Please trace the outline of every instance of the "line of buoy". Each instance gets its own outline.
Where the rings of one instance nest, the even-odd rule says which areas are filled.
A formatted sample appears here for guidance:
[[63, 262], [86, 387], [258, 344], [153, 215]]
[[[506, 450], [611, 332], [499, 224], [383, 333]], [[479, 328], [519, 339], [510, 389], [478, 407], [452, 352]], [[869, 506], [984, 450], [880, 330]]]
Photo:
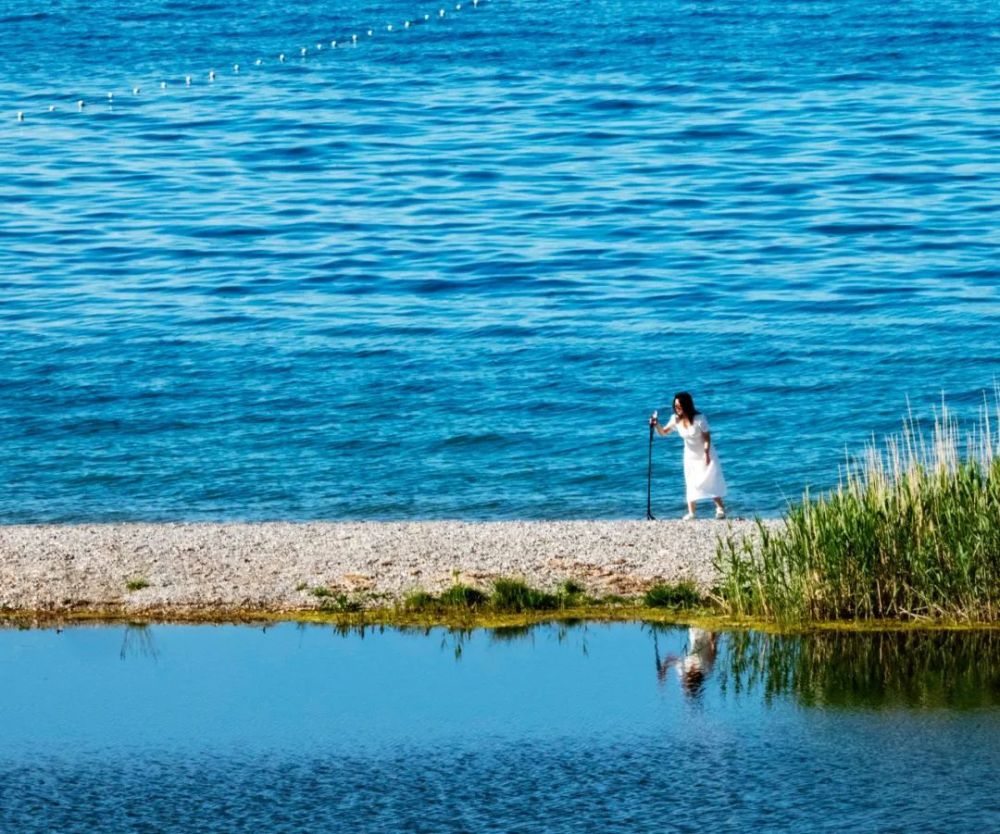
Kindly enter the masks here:
[[[26, 110], [17, 110], [16, 115], [17, 122], [24, 122], [26, 117]], [[193, 87], [193, 76], [187, 73], [184, 77], [184, 83], [186, 87]], [[216, 70], [208, 70], [207, 80], [210, 84], [216, 81]], [[400, 31], [393, 23], [387, 23], [384, 30], [389, 33]], [[76, 101], [77, 110], [81, 112], [85, 110], [86, 102], [83, 98]], [[309, 53], [309, 48], [304, 46], [299, 49], [300, 58], [306, 59]], [[358, 34], [352, 32], [349, 45], [356, 47], [358, 42]], [[329, 48], [334, 51], [341, 42], [332, 38], [329, 42]], [[241, 67], [240, 63], [233, 63], [232, 68], [233, 75], [239, 75]], [[141, 86], [136, 85], [131, 88], [133, 96], [141, 96]], [[107, 92], [107, 101], [110, 108], [114, 101], [114, 92]], [[408, 19], [403, 22], [402, 29], [409, 30], [414, 22]], [[442, 6], [438, 11], [438, 19], [446, 18], [446, 9]], [[375, 34], [374, 28], [367, 28], [365, 32], [368, 38], [373, 38]], [[286, 63], [286, 53], [282, 52], [278, 56], [278, 63]], [[163, 91], [169, 86], [166, 80], [161, 80], [158, 87]], [[315, 51], [320, 52], [324, 47], [322, 42], [317, 41], [315, 45]], [[254, 62], [254, 66], [259, 67], [264, 65], [263, 59], [257, 58]], [[471, 0], [473, 8], [478, 8], [481, 2], [486, 0]], [[430, 13], [424, 13], [422, 22], [429, 22], [431, 17]], [[456, 12], [461, 11], [463, 4], [459, 2], [453, 7]], [[51, 104], [47, 108], [49, 113], [56, 112], [56, 106]]]

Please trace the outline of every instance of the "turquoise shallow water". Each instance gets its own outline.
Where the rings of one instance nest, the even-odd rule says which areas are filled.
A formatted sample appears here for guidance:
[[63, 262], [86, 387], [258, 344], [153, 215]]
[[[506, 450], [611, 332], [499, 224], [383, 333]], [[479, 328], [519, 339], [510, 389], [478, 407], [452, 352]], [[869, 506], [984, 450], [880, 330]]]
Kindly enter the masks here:
[[[803, 488], [833, 485], [845, 451], [898, 426], [908, 402], [925, 418], [944, 391], [960, 417], [971, 419], [997, 374], [1000, 37], [994, 4], [985, 2], [548, 2], [497, 0], [403, 29], [439, 7], [395, 2], [226, 4], [164, 0], [142, 5], [0, 2], [0, 174], [0, 521], [233, 518], [635, 518], [645, 511], [646, 413], [688, 388], [713, 422], [737, 513], [774, 514]], [[682, 510], [680, 449], [662, 441], [653, 496], [663, 514]], [[361, 32], [359, 46], [316, 52], [314, 46]]]
[[[21, 832], [310, 832], [315, 831], [426, 832], [881, 831], [976, 832], [993, 830], [1000, 815], [994, 779], [1000, 763], [1000, 647], [993, 633], [821, 635], [806, 639], [734, 633], [716, 635], [713, 652], [687, 630], [634, 624], [554, 626], [494, 632], [385, 631], [339, 634], [328, 627], [73, 627], [64, 631], [0, 631], [0, 829]], [[697, 654], [701, 674], [691, 676]]]

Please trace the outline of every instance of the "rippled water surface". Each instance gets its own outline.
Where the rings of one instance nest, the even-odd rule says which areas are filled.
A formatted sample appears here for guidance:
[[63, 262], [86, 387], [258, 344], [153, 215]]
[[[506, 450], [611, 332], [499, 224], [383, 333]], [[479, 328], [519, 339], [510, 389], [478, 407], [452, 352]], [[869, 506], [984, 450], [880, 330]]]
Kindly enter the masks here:
[[993, 831], [1000, 813], [994, 780], [1000, 766], [1000, 640], [995, 633], [820, 635], [802, 638], [619, 624], [467, 632], [337, 631], [289, 624], [274, 628], [224, 627], [73, 628], [61, 632], [0, 630], [0, 830], [15, 832], [425, 832], [577, 832], [914, 831], [955, 833]]
[[[136, 4], [0, 0], [0, 384], [0, 521], [225, 518], [635, 517], [644, 511], [648, 411], [688, 388], [711, 418], [737, 512], [771, 514], [804, 487], [833, 485], [845, 450], [897, 427], [908, 398], [925, 417], [944, 391], [958, 414], [971, 419], [999, 368], [1000, 25], [995, 2], [813, 2], [492, 0], [438, 16], [434, 4], [311, 2], [233, 4], [164, 0]], [[654, 501], [667, 515], [681, 506], [679, 448], [665, 439], [658, 449]]]

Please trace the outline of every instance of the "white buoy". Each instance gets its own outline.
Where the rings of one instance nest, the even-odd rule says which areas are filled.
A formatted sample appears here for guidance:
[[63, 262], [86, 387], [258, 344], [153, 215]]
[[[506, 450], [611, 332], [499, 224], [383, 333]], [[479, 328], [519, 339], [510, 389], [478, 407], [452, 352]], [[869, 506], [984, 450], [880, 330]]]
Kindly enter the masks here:
[[393, 25], [391, 24], [387, 24], [386, 30], [390, 32], [393, 31]]
[[78, 110], [83, 110], [85, 106], [85, 104], [84, 100], [80, 100], [77, 102]]
[[462, 5], [463, 4], [459, 3], [455, 5], [455, 9], [456, 11], [460, 11], [462, 7]]
[[192, 78], [189, 74], [185, 78], [185, 80], [186, 86], [190, 87], [192, 82]]
[[356, 44], [358, 36], [356, 34], [352, 34], [352, 43]]
[[300, 54], [303, 58], [305, 56], [307, 52], [307, 48], [303, 47], [300, 50]]
[[161, 81], [160, 85], [160, 89], [166, 89], [167, 85], [168, 84], [164, 81]]
[[137, 85], [135, 88], [134, 86], [132, 91], [134, 95], [139, 95], [141, 91], [141, 90]]
[[18, 111], [17, 114], [17, 121], [19, 122], [23, 122], [24, 120], [24, 115], [23, 111]]
[[55, 105], [49, 105], [48, 110], [50, 112], [54, 112], [55, 110]]
[[113, 100], [114, 96], [115, 95], [111, 92], [110, 91], [107, 95], [107, 98], [109, 102]]
[[425, 14], [424, 16], [424, 20], [427, 21], [429, 20], [430, 16], [429, 14]]
[[256, 58], [255, 65], [257, 66], [261, 66], [262, 64], [262, 60], [258, 58], [257, 60]]
[[237, 63], [233, 65], [233, 72], [236, 74], [240, 73], [239, 72], [240, 67], [238, 63]]
[[284, 62], [285, 60], [285, 55], [286, 54], [282, 53], [280, 54], [279, 55], [279, 62]]
[[335, 40], [331, 40], [330, 43], [330, 47], [331, 49], [335, 49], [337, 45], [337, 41]]
[[373, 31], [372, 29], [368, 29], [367, 32], [368, 37], [372, 37], [373, 35]]
[[214, 70], [210, 70], [208, 76], [208, 77], [210, 81], [214, 81], [216, 77], [216, 74]]
[[322, 50], [323, 46], [322, 43], [317, 43], [316, 45], [316, 49], [317, 51]]
[[475, 9], [476, 7], [477, 9], [479, 0], [473, 0], [473, 5]]
[[408, 19], [404, 24], [404, 28], [406, 29], [410, 28], [411, 24], [411, 23]]
[[442, 7], [440, 10], [439, 8], [439, 17], [442, 18], [445, 16], [445, 11]]

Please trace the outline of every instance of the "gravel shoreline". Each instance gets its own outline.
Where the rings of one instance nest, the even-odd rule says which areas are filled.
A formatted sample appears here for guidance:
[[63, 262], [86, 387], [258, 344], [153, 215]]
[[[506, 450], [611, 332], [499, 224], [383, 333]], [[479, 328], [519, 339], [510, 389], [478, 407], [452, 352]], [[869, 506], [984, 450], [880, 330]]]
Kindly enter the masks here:
[[639, 595], [654, 583], [692, 580], [705, 589], [716, 579], [712, 565], [718, 535], [754, 533], [752, 521], [602, 521], [239, 523], [44, 525], [0, 525], [0, 612], [98, 612], [180, 614], [191, 611], [248, 612], [289, 612], [320, 608], [324, 602], [312, 589], [323, 588], [370, 606], [392, 604], [415, 590], [437, 592], [458, 581], [486, 588], [497, 577], [518, 577], [535, 587], [551, 589], [569, 578], [581, 583], [591, 594]]

